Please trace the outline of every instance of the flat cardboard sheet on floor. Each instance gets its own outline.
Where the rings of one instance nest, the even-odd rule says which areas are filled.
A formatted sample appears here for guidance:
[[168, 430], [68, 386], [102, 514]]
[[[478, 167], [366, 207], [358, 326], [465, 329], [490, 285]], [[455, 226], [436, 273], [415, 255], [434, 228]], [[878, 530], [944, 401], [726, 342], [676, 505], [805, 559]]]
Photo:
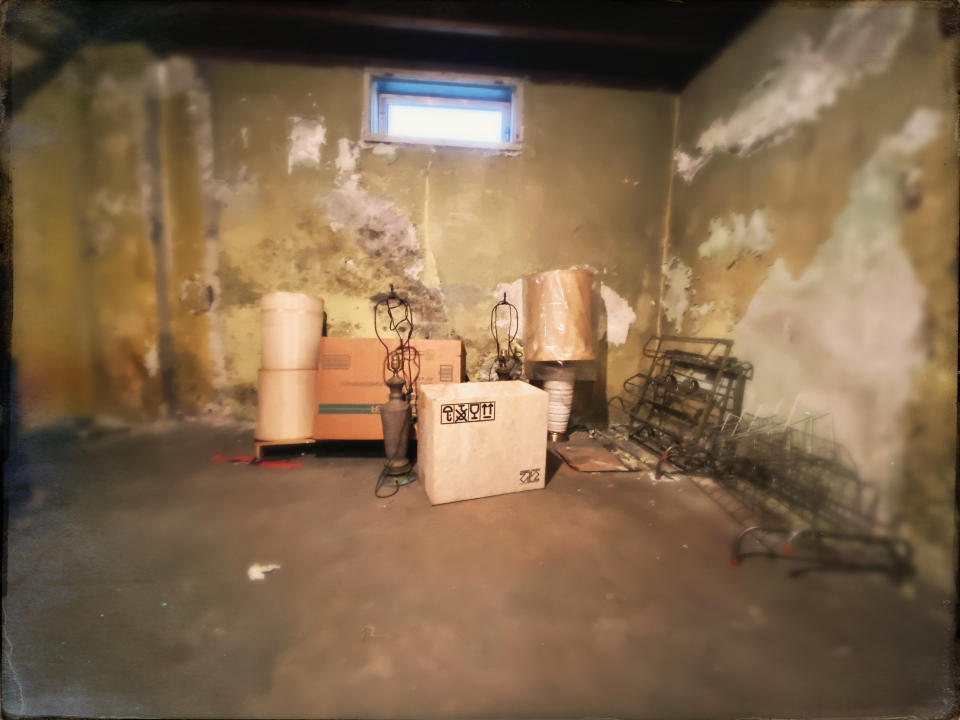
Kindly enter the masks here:
[[564, 461], [574, 469], [583, 472], [628, 472], [629, 470], [614, 454], [595, 441], [588, 440], [579, 442], [563, 443], [555, 443], [551, 447]]

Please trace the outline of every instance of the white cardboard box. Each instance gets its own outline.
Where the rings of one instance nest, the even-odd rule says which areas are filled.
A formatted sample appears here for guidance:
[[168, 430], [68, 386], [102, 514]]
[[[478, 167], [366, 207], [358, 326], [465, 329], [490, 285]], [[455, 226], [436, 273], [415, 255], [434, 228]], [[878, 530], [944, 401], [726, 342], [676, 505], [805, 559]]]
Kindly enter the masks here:
[[431, 504], [437, 504], [527, 490], [542, 489], [545, 485], [547, 441], [547, 392], [520, 381], [421, 385], [418, 400], [418, 474]]

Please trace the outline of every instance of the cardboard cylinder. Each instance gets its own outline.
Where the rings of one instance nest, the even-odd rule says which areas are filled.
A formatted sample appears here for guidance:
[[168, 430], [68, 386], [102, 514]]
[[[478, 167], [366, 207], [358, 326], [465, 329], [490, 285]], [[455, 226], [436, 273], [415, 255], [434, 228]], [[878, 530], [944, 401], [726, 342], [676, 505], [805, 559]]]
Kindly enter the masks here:
[[595, 359], [596, 355], [594, 336], [591, 319], [591, 292], [592, 274], [586, 270], [555, 270], [524, 276], [524, 357], [530, 361], [578, 361]]
[[301, 440], [312, 437], [313, 427], [316, 369], [304, 370], [271, 370], [261, 369], [258, 373], [258, 408], [255, 432], [255, 440]]
[[264, 295], [261, 299], [262, 355], [261, 368], [272, 370], [288, 370], [316, 368], [318, 343], [322, 333], [324, 304], [322, 299], [301, 293], [277, 292]]

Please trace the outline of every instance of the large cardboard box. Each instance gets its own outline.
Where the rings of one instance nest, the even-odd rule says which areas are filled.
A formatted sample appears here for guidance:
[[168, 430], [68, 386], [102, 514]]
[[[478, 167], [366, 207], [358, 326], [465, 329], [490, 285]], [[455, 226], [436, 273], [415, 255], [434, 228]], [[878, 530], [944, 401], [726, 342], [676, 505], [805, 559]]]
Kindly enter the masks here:
[[[315, 412], [313, 426], [313, 438], [320, 440], [382, 440], [380, 408], [387, 401], [389, 394], [383, 377], [384, 348], [376, 338], [354, 338], [322, 337], [319, 344]], [[434, 340], [414, 339], [411, 344], [419, 351], [421, 363], [418, 386], [429, 383], [461, 383], [464, 375], [464, 350], [461, 340]], [[395, 341], [387, 344], [392, 348], [397, 346]]]
[[548, 394], [523, 381], [463, 383], [452, 385], [421, 385], [418, 400], [418, 475], [432, 504], [437, 504], [545, 487]]

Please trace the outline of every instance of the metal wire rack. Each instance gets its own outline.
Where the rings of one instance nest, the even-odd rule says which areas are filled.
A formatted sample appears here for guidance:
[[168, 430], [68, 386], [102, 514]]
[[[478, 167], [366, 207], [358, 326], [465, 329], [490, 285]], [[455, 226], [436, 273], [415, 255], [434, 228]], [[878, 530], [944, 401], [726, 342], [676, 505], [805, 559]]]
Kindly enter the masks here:
[[727, 416], [741, 412], [745, 383], [752, 375], [752, 366], [730, 356], [732, 341], [724, 339], [671, 336], [653, 336], [644, 346], [643, 355], [650, 360], [649, 369], [631, 376], [623, 384], [624, 394], [617, 399], [628, 415], [629, 436], [666, 459], [687, 470], [699, 469], [708, 463], [714, 441]]
[[611, 400], [627, 414], [627, 422], [603, 434], [603, 439], [622, 452], [635, 442], [638, 458], [642, 447], [656, 454], [656, 475], [674, 469], [684, 472], [745, 528], [732, 543], [731, 563], [738, 564], [747, 557], [759, 556], [787, 558], [804, 563], [793, 575], [815, 568], [884, 571], [899, 581], [913, 573], [911, 545], [895, 537], [876, 521], [879, 494], [874, 486], [862, 480], [847, 449], [835, 441], [829, 416], [806, 417], [794, 423], [778, 418], [742, 414], [745, 384], [753, 375], [753, 366], [731, 356], [732, 340], [656, 335], [645, 344], [643, 353], [650, 367], [624, 381], [623, 394]]

